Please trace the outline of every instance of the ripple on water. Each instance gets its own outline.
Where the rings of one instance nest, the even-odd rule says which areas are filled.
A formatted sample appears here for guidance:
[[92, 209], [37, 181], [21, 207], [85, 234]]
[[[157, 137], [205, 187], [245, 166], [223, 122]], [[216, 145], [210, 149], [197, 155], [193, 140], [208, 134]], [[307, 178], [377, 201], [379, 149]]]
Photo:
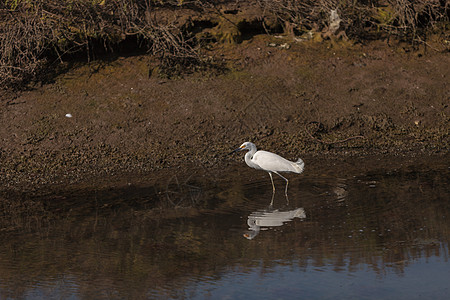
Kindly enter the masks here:
[[[291, 178], [289, 185], [289, 203], [284, 195], [284, 181], [275, 177], [277, 191], [271, 208], [272, 188], [268, 175], [241, 176], [238, 180], [184, 182], [201, 188], [194, 206], [164, 204], [160, 194], [151, 194], [158, 187], [135, 187], [128, 196], [127, 189], [116, 192], [114, 197], [106, 193], [96, 193], [94, 197], [83, 196], [82, 209], [75, 211], [76, 198], [68, 202], [70, 210], [63, 217], [50, 220], [47, 226], [6, 235], [0, 247], [0, 293], [3, 298], [69, 298], [121, 299], [125, 298], [254, 299], [293, 298], [300, 296], [313, 299], [336, 298], [379, 299], [384, 298], [407, 299], [422, 298], [445, 299], [448, 288], [450, 215], [448, 183], [450, 173], [439, 171], [416, 173], [407, 170], [345, 178], [301, 176]], [[187, 196], [177, 184], [169, 190], [183, 202]], [[161, 203], [153, 204], [151, 199], [160, 199]]]

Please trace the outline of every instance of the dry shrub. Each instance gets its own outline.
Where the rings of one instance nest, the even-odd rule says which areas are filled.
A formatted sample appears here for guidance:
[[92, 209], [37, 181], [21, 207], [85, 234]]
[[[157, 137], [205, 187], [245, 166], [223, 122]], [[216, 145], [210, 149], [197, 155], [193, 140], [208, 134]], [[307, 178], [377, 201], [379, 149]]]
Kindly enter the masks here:
[[300, 32], [311, 30], [321, 31], [329, 25], [330, 10], [338, 10], [341, 19], [346, 32], [349, 36], [359, 39], [373, 38], [374, 34], [378, 38], [384, 34], [396, 34], [404, 38], [408, 38], [412, 41], [416, 35], [424, 35], [439, 22], [448, 21], [450, 4], [445, 0], [387, 0], [383, 1], [369, 0], [258, 0], [260, 5], [264, 7], [266, 12], [275, 14], [280, 21], [288, 26], [294, 26]]
[[386, 0], [384, 6], [387, 10], [391, 10], [392, 14], [392, 19], [390, 24], [381, 24], [381, 26], [385, 26], [387, 30], [392, 30], [406, 34], [410, 34], [414, 35], [419, 34], [425, 34], [427, 30], [434, 27], [439, 22], [447, 20], [448, 22], [448, 16], [450, 5], [450, 1], [430, 0]]
[[154, 12], [155, 7], [178, 7], [179, 1], [125, 0], [81, 0], [75, 1], [53, 0], [11, 0], [0, 2], [0, 86], [17, 86], [40, 75], [49, 57], [62, 59], [69, 54], [84, 53], [89, 61], [93, 56], [95, 52], [113, 51], [128, 37], [133, 36], [144, 45], [143, 48], [160, 57], [162, 62], [170, 66], [178, 64], [199, 64], [201, 59], [195, 46], [195, 42], [178, 26], [168, 23], [162, 23], [156, 20]]
[[[0, 4], [0, 87], [11, 86], [20, 87], [22, 83], [35, 79], [42, 75], [49, 63], [64, 59], [68, 54], [81, 53], [89, 60], [95, 57], [95, 53], [116, 51], [127, 38], [133, 37], [143, 49], [160, 58], [162, 70], [168, 73], [174, 73], [198, 67], [205, 63], [199, 54], [199, 45], [189, 27], [161, 17], [161, 11], [174, 15], [177, 10], [187, 8], [198, 11], [217, 12], [218, 5], [226, 5], [226, 0], [73, 0], [2, 0]], [[247, 2], [257, 2], [264, 8], [266, 13], [276, 17], [288, 29], [296, 34], [311, 30], [322, 31], [329, 26], [330, 11], [337, 9], [341, 20], [342, 29], [349, 37], [358, 39], [377, 38], [383, 35], [394, 34], [414, 40], [441, 21], [448, 21], [449, 7], [449, 0], [387, 0], [381, 1], [357, 0], [249, 0]], [[235, 5], [238, 1], [231, 1]]]
[[35, 75], [37, 70], [44, 64], [45, 60], [42, 59], [42, 55], [46, 50], [51, 33], [51, 24], [46, 24], [46, 20], [36, 13], [28, 14], [27, 17], [20, 17], [14, 12], [7, 11], [3, 9], [0, 13], [1, 24], [0, 29], [0, 85], [26, 80]]

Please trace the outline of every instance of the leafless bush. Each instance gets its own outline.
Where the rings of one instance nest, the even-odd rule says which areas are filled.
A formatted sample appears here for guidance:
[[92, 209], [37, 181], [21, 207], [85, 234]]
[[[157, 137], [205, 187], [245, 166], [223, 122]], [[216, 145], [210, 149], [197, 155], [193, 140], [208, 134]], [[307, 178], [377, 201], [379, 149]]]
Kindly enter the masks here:
[[48, 28], [50, 28], [38, 14], [31, 14], [26, 18], [18, 17], [14, 14], [2, 11], [0, 17], [3, 21], [0, 27], [0, 85], [25, 79], [33, 76], [43, 63], [42, 56], [47, 46], [50, 33]]
[[328, 20], [331, 10], [338, 10], [340, 16], [346, 31], [350, 36], [362, 39], [366, 38], [375, 32], [380, 33], [398, 34], [404, 37], [412, 37], [418, 34], [424, 34], [438, 22], [448, 20], [450, 1], [427, 0], [346, 0], [258, 0], [261, 6], [265, 8], [266, 12], [275, 14], [280, 21], [287, 27], [292, 26], [300, 32], [313, 29], [317, 31], [322, 30], [328, 26]]
[[[7, 0], [0, 2], [0, 86], [15, 85], [37, 77], [47, 62], [46, 57], [56, 57], [62, 59], [65, 55], [83, 52], [89, 60], [98, 46], [103, 44], [103, 50], [111, 51], [128, 37], [135, 36], [141, 40], [152, 54], [158, 55], [161, 59], [162, 63], [172, 67], [177, 64], [199, 64], [201, 60], [193, 39], [188, 37], [180, 28], [169, 23], [162, 23], [155, 18], [153, 10], [155, 6], [178, 7], [181, 2], [173, 0], [165, 1], [143, 0], [80, 0], [76, 1], [46, 0]], [[200, 5], [204, 4], [200, 1], [194, 1]]]
[[435, 26], [437, 22], [448, 20], [448, 14], [450, 7], [450, 1], [428, 0], [386, 0], [387, 4], [384, 6], [385, 12], [387, 11], [391, 16], [390, 20], [380, 25], [385, 27], [388, 30], [393, 30], [408, 34], [412, 34], [414, 35], [419, 34]]
[[[40, 76], [48, 63], [64, 59], [68, 54], [81, 53], [91, 60], [100, 47], [109, 52], [113, 51], [128, 38], [133, 36], [144, 45], [144, 49], [159, 57], [163, 68], [169, 73], [198, 66], [205, 63], [199, 53], [199, 46], [192, 32], [181, 23], [161, 17], [160, 11], [174, 15], [175, 10], [187, 8], [199, 11], [218, 13], [218, 7], [231, 1], [223, 0], [76, 0], [71, 1], [59, 0], [1, 0], [0, 5], [0, 86], [14, 86]], [[436, 0], [272, 0], [246, 0], [250, 2], [256, 1], [264, 8], [267, 14], [275, 15], [287, 30], [301, 32], [311, 30], [321, 31], [329, 25], [330, 11], [337, 9], [343, 29], [350, 37], [363, 39], [374, 32], [407, 36], [415, 38], [442, 20], [448, 21], [449, 9], [449, 1]]]

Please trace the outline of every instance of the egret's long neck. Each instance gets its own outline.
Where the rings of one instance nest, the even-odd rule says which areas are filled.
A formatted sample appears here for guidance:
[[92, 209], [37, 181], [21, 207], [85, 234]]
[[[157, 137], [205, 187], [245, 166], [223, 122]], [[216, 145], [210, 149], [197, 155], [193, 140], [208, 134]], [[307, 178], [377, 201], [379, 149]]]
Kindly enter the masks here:
[[252, 167], [252, 163], [251, 160], [253, 156], [254, 153], [253, 153], [249, 151], [249, 153], [248, 151], [245, 155], [245, 160], [246, 164], [250, 166], [251, 167]]
[[256, 168], [254, 163], [250, 160], [252, 159], [254, 154], [255, 154], [257, 150], [255, 146], [254, 146], [249, 149], [249, 150], [245, 155], [245, 161], [247, 165], [253, 168]]

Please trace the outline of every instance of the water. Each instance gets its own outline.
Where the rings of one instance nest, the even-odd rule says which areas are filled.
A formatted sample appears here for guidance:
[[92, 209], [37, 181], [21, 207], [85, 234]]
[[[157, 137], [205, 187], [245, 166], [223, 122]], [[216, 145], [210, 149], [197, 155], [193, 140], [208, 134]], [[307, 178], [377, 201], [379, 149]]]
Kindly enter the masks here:
[[449, 168], [444, 164], [439, 167], [422, 172], [410, 168], [365, 172], [352, 175], [331, 176], [312, 171], [297, 177], [290, 176], [289, 203], [284, 196], [284, 180], [276, 180], [277, 192], [273, 207], [269, 206], [273, 193], [268, 175], [238, 165], [234, 173], [180, 172], [150, 184], [148, 178], [133, 179], [128, 178], [114, 187], [65, 189], [36, 197], [20, 197], [4, 194], [0, 238], [0, 299], [338, 299], [447, 299], [450, 283], [449, 243], [450, 235]]

